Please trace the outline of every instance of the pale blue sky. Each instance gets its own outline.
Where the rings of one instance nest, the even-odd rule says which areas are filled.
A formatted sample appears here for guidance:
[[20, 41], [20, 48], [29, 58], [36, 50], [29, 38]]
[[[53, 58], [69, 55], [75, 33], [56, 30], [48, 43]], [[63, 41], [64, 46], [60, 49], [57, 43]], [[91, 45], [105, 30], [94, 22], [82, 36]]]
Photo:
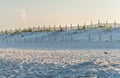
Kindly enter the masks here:
[[104, 21], [105, 22], [107, 20], [111, 22], [115, 20], [119, 22], [120, 20], [120, 0], [0, 0], [0, 27], [2, 28], [14, 26], [15, 27], [20, 27], [38, 25], [56, 25], [63, 24], [61, 25], [70, 24], [75, 24], [79, 23], [81, 24], [85, 22], [86, 22], [89, 24], [91, 20], [95, 22], [98, 20]]

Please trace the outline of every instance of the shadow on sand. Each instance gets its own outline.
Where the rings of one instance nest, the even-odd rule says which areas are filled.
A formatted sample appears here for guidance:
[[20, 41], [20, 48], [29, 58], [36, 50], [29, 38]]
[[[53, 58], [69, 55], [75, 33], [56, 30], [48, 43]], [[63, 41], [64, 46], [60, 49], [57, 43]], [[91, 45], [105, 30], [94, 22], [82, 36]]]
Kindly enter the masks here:
[[[89, 61], [78, 64], [71, 65], [65, 64], [67, 65], [60, 65], [50, 64], [30, 63], [32, 62], [28, 63], [23, 63], [10, 61], [2, 59], [0, 59], [0, 78], [6, 78], [10, 77], [11, 78], [118, 78], [120, 77], [120, 73], [119, 73], [120, 71], [116, 70], [115, 71], [115, 69], [119, 69], [120, 69], [120, 65], [116, 64], [111, 64], [108, 66], [102, 66], [99, 64], [95, 64], [94, 61]], [[113, 68], [116, 68], [114, 69], [112, 69]], [[113, 67], [111, 68], [109, 67]]]

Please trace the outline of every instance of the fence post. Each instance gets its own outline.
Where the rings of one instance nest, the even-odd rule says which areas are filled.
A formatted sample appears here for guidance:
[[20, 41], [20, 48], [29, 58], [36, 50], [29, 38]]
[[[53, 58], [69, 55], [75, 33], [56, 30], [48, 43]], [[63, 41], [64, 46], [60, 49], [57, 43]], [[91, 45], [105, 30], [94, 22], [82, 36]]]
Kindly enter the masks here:
[[40, 31], [40, 26], [38, 24], [37, 31], [37, 32]]
[[16, 42], [16, 38], [14, 38], [15, 43]]
[[60, 41], [64, 41], [64, 36], [62, 36], [62, 40]]
[[[19, 26], [19, 32], [21, 32], [21, 28]], [[11, 29], [11, 31], [12, 31], [12, 30]]]
[[101, 42], [102, 41], [101, 38], [101, 33], [99, 36], [99, 41]]
[[73, 41], [73, 37], [71, 33], [71, 41]]
[[89, 41], [91, 41], [91, 37], [90, 33], [88, 37]]
[[21, 42], [21, 36], [19, 39], [19, 42]]
[[24, 43], [25, 39], [23, 36], [23, 41]]
[[15, 27], [14, 33], [16, 33], [16, 29]]
[[61, 32], [62, 30], [62, 28], [60, 24], [59, 29]]
[[7, 28], [5, 34], [7, 34], [8, 33]]
[[90, 28], [94, 27], [93, 26], [93, 22], [91, 20], [91, 27]]
[[70, 24], [71, 29], [72, 31], [72, 24]]
[[80, 25], [78, 23], [77, 27], [78, 25], [78, 30], [80, 30]]
[[24, 27], [23, 31], [25, 32], [26, 29]]
[[110, 41], [112, 41], [112, 35], [110, 35]]
[[31, 42], [31, 36], [29, 39], [29, 42]]
[[3, 35], [3, 28], [1, 32]]
[[2, 39], [4, 40], [3, 41], [7, 42], [7, 37], [6, 37]]
[[54, 24], [54, 31], [56, 31], [56, 26]]
[[9, 31], [10, 35], [12, 32], [11, 28]]
[[29, 25], [28, 30], [29, 32], [31, 29]]
[[41, 36], [41, 40], [43, 43], [44, 39], [43, 41], [43, 36]]
[[48, 37], [48, 41], [50, 41], [50, 34]]
[[98, 20], [98, 26], [100, 26], [100, 20]]
[[108, 26], [108, 21], [106, 21], [106, 26]]
[[46, 29], [44, 24], [43, 29], [44, 32]]
[[17, 27], [16, 30], [17, 34], [19, 31], [19, 29]]
[[86, 24], [85, 22], [83, 28], [86, 28]]
[[35, 30], [35, 26], [33, 26], [33, 33]]
[[67, 30], [67, 23], [65, 29]]
[[57, 41], [56, 34], [55, 35], [54, 39], [55, 37], [55, 41]]
[[48, 31], [51, 31], [51, 28], [50, 30], [51, 26], [49, 24], [49, 28]]
[[116, 25], [116, 21], [114, 21], [114, 27], [117, 28]]
[[37, 41], [37, 37], [35, 37], [35, 41]]
[[1, 38], [2, 42], [4, 42], [4, 40], [5, 39]]

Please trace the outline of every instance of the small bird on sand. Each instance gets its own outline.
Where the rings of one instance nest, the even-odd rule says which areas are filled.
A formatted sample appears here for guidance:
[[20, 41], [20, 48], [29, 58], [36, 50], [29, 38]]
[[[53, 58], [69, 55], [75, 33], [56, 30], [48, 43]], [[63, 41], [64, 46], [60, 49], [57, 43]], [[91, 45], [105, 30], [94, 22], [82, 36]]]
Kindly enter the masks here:
[[108, 54], [108, 52], [104, 51], [104, 54]]

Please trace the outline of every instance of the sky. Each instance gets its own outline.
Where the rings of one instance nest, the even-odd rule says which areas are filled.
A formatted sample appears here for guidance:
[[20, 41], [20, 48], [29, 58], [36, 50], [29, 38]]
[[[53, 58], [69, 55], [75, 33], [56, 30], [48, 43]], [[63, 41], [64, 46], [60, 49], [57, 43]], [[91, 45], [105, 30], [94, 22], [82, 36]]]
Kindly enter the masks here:
[[108, 22], [113, 22], [116, 20], [118, 23], [120, 20], [120, 0], [0, 0], [0, 29], [3, 28], [10, 28], [10, 27], [14, 28], [34, 26], [40, 26], [47, 25], [45, 26], [52, 25], [50, 26], [56, 25], [56, 26], [61, 24], [63, 26], [66, 24], [70, 24], [77, 25], [79, 22], [79, 24], [83, 24], [85, 22], [89, 25], [92, 20], [94, 24], [95, 23], [99, 20], [101, 20], [101, 22], [110, 21]]

